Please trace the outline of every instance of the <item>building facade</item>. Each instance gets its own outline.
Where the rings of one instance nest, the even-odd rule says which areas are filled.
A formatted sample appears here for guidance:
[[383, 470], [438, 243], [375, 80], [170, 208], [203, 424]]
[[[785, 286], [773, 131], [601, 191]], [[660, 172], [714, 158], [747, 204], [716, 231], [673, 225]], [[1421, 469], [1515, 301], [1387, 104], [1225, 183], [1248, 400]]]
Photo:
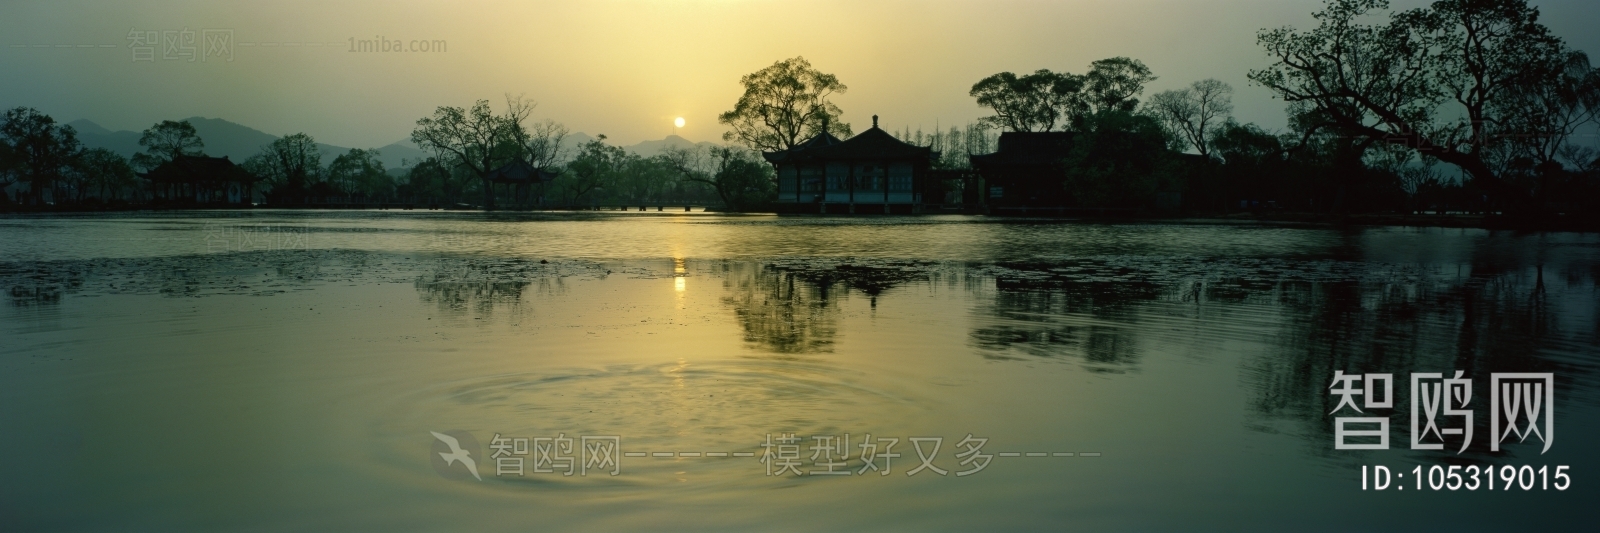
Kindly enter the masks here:
[[774, 166], [778, 183], [777, 206], [780, 211], [822, 213], [919, 213], [929, 169], [939, 155], [928, 148], [905, 143], [878, 127], [875, 115], [871, 128], [846, 140], [839, 139], [826, 131], [788, 150], [763, 153], [763, 157]]
[[972, 167], [984, 180], [984, 204], [991, 209], [1032, 208], [1057, 208], [1070, 205], [1071, 200], [1062, 183], [1063, 161], [1071, 152], [1075, 135], [1071, 132], [1003, 132], [998, 139], [996, 152], [969, 156]]
[[226, 157], [216, 157], [180, 155], [139, 176], [147, 180], [152, 199], [185, 204], [208, 204], [247, 205], [258, 201], [256, 188], [259, 178], [237, 166]]

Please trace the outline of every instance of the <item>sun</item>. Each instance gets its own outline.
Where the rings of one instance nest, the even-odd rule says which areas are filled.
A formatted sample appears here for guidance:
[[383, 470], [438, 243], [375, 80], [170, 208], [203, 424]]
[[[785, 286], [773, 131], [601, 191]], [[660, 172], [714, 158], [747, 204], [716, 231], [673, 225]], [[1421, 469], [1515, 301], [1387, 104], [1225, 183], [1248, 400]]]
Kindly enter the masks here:
[[677, 117], [674, 121], [675, 127], [682, 128], [685, 124], [685, 119], [681, 117]]

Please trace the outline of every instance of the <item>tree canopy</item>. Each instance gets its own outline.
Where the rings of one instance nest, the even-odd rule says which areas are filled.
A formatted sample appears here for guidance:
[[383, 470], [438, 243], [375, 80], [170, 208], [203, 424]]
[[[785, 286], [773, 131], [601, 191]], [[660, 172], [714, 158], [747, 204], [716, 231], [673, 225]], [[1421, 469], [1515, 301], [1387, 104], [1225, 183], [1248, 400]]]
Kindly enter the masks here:
[[67, 171], [83, 149], [72, 126], [59, 124], [51, 117], [32, 108], [18, 107], [6, 111], [0, 123], [0, 140], [7, 148], [4, 152], [7, 169], [0, 169], [0, 174], [14, 175], [16, 179], [29, 182], [30, 194], [36, 203], [43, 203], [43, 193], [54, 185]]
[[1078, 75], [1041, 69], [1031, 74], [1019, 76], [1010, 72], [1002, 72], [985, 78], [974, 84], [969, 92], [979, 105], [993, 111], [994, 115], [982, 119], [985, 124], [1014, 132], [1040, 132], [1081, 130], [1090, 115], [1111, 112], [1132, 112], [1138, 108], [1137, 95], [1141, 94], [1145, 85], [1156, 78], [1141, 61], [1124, 57], [1114, 57], [1093, 62], [1088, 74]]
[[1018, 76], [1010, 72], [1002, 72], [985, 78], [974, 84], [969, 93], [979, 105], [991, 109], [995, 114], [982, 119], [984, 123], [1003, 129], [1017, 132], [1052, 131], [1059, 124], [1064, 129], [1087, 113], [1089, 106], [1082, 92], [1085, 85], [1085, 77], [1063, 72], [1058, 74], [1043, 68], [1031, 74]]
[[73, 173], [77, 178], [77, 199], [81, 202], [90, 190], [97, 191], [100, 198], [117, 198], [123, 189], [136, 186], [137, 177], [128, 159], [105, 148], [96, 148], [83, 151], [73, 162]]
[[245, 164], [246, 169], [264, 177], [274, 185], [274, 194], [293, 202], [300, 201], [311, 184], [321, 177], [321, 151], [313, 137], [303, 132], [282, 137], [263, 147], [261, 152], [247, 160]]
[[[1514, 206], [1526, 204], [1531, 192], [1504, 179], [1521, 135], [1549, 135], [1555, 127], [1524, 114], [1536, 107], [1541, 98], [1526, 98], [1589, 77], [1587, 60], [1578, 65], [1570, 49], [1538, 21], [1539, 12], [1522, 0], [1439, 0], [1427, 7], [1392, 13], [1387, 22], [1364, 23], [1390, 6], [1386, 0], [1326, 0], [1324, 8], [1313, 15], [1319, 26], [1305, 31], [1286, 28], [1260, 31], [1258, 41], [1274, 60], [1267, 68], [1250, 71], [1249, 77], [1293, 105], [1298, 104], [1316, 128], [1330, 128], [1338, 134], [1365, 138], [1368, 145], [1378, 142], [1399, 142], [1427, 157], [1457, 165], [1490, 194]], [[1568, 100], [1583, 104], [1582, 97]]]
[[389, 176], [382, 162], [376, 158], [380, 155], [377, 149], [367, 150], [353, 148], [347, 152], [336, 157], [328, 166], [325, 172], [328, 181], [334, 189], [345, 195], [360, 193], [375, 195], [387, 194], [393, 186], [393, 181]]
[[829, 132], [840, 137], [851, 136], [851, 126], [841, 120], [842, 111], [827, 98], [831, 95], [843, 93], [848, 89], [836, 76], [818, 71], [802, 56], [779, 61], [768, 67], [742, 77], [740, 81], [745, 90], [733, 109], [719, 115], [718, 121], [731, 129], [723, 134], [724, 141], [735, 142], [756, 150], [771, 151], [786, 150], [822, 132], [825, 124]]
[[142, 132], [138, 143], [146, 151], [133, 155], [133, 164], [148, 171], [167, 161], [171, 161], [182, 155], [202, 155], [203, 143], [192, 124], [187, 121], [179, 121], [163, 120]]
[[432, 116], [419, 119], [411, 137], [412, 141], [423, 149], [433, 151], [439, 161], [451, 167], [464, 167], [479, 178], [486, 208], [494, 209], [494, 190], [488, 175], [498, 167], [515, 160], [525, 161], [538, 168], [553, 164], [561, 158], [560, 143], [566, 132], [566, 128], [547, 120], [530, 130], [523, 123], [537, 104], [518, 96], [507, 95], [505, 114], [495, 114], [486, 100], [479, 100], [470, 108], [440, 106]]
[[1091, 69], [1085, 77], [1084, 89], [1088, 100], [1096, 113], [1114, 110], [1132, 112], [1138, 107], [1138, 95], [1142, 93], [1146, 84], [1158, 79], [1140, 60], [1124, 57], [1115, 57], [1091, 62]]
[[1155, 94], [1146, 105], [1153, 113], [1178, 135], [1184, 144], [1195, 149], [1199, 154], [1210, 157], [1210, 141], [1232, 112], [1231, 96], [1233, 88], [1225, 83], [1214, 79], [1198, 81], [1183, 89], [1165, 91]]

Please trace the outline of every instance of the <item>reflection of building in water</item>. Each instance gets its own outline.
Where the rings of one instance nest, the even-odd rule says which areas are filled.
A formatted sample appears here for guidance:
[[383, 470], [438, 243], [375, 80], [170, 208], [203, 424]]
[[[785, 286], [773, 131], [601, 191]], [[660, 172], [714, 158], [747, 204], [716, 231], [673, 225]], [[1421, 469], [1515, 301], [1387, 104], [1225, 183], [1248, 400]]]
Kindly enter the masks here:
[[1123, 284], [1083, 283], [1019, 288], [1002, 282], [991, 303], [977, 307], [978, 324], [970, 335], [984, 357], [994, 359], [1016, 359], [1015, 354], [1037, 357], [1077, 357], [1091, 370], [1099, 372], [1121, 372], [1138, 363], [1139, 352], [1134, 330], [1125, 323], [1137, 320], [1136, 314], [1122, 312], [1139, 301], [1147, 301], [1154, 295], [1142, 286], [1129, 286]]
[[13, 286], [7, 291], [10, 296], [9, 301], [13, 306], [22, 307], [38, 305], [50, 305], [59, 304], [62, 294], [61, 288], [56, 286], [43, 286], [35, 285], [30, 287], [18, 286]]

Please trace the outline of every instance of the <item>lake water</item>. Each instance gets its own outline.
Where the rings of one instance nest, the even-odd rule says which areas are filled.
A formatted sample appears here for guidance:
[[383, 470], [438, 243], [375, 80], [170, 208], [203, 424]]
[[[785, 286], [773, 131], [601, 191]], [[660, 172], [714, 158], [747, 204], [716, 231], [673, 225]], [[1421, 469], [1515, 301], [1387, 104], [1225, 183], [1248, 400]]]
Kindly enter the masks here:
[[[1061, 530], [1585, 530], [1593, 524], [1600, 434], [1600, 236], [1415, 228], [1344, 229], [1232, 224], [1102, 224], [974, 217], [776, 217], [663, 212], [530, 214], [255, 211], [0, 218], [0, 458], [0, 530]], [[1440, 433], [1444, 450], [1411, 450], [1412, 374], [1461, 372], [1471, 383], [1471, 420], [1439, 414], [1440, 427], [1472, 428], [1472, 441]], [[1492, 451], [1491, 390], [1494, 373], [1549, 373], [1552, 399]], [[1332, 389], [1336, 374], [1392, 373], [1392, 408], [1345, 407]], [[1391, 425], [1387, 450], [1336, 450], [1335, 416], [1386, 416]], [[1444, 475], [1492, 468], [1494, 489], [1453, 484]], [[478, 475], [439, 456], [451, 447], [436, 431], [469, 453]], [[1378, 465], [1397, 476], [1376, 491]]]

